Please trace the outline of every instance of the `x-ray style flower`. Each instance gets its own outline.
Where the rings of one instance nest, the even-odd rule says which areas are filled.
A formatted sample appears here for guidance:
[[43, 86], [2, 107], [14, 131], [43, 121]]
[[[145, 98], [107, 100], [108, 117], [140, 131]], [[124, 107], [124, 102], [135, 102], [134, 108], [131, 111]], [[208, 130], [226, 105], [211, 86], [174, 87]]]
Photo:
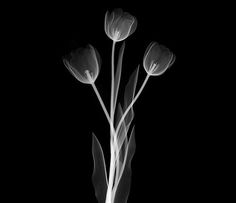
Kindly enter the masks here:
[[100, 68], [101, 64], [101, 60], [100, 56], [98, 52], [92, 45], [88, 45], [88, 46], [84, 48], [80, 48], [71, 53], [63, 59], [64, 64], [73, 76], [79, 81], [83, 83], [88, 84], [94, 83], [99, 73]]
[[124, 12], [120, 9], [116, 9], [111, 13], [107, 12], [105, 16], [105, 21], [104, 25], [105, 27], [105, 31], [108, 37], [114, 41], [118, 42], [124, 40], [133, 33], [136, 29], [137, 25], [137, 21], [135, 17], [126, 12]]
[[94, 163], [94, 168], [92, 178], [95, 190], [95, 193], [99, 203], [126, 203], [129, 195], [131, 179], [131, 160], [134, 155], [136, 146], [135, 141], [134, 125], [132, 123], [134, 116], [133, 106], [143, 90], [150, 76], [158, 76], [164, 73], [175, 61], [175, 55], [166, 47], [155, 42], [150, 43], [145, 52], [143, 60], [143, 66], [147, 74], [145, 79], [136, 94], [136, 88], [139, 71], [139, 66], [133, 71], [125, 88], [123, 101], [117, 101], [121, 77], [123, 56], [125, 47], [125, 41], [121, 46], [119, 52], [117, 65], [115, 69], [115, 46], [116, 42], [123, 41], [134, 32], [137, 26], [137, 21], [135, 17], [126, 12], [124, 12], [120, 9], [116, 9], [112, 13], [106, 12], [104, 25], [107, 36], [112, 39], [111, 60], [111, 81], [110, 104], [110, 109], [109, 113], [96, 87], [95, 82], [100, 70], [101, 64], [101, 59], [97, 50], [91, 44], [84, 48], [80, 48], [63, 58], [64, 65], [77, 80], [86, 84], [90, 84], [93, 88], [104, 112], [110, 127], [110, 157], [109, 168], [106, 163], [101, 145], [97, 137], [93, 132], [92, 152]]
[[175, 59], [175, 55], [166, 47], [162, 45], [160, 45], [156, 42], [151, 42], [153, 43], [150, 43], [146, 50], [143, 61], [143, 65], [147, 73], [147, 74], [155, 76], [161, 75], [162, 74], [174, 63]]

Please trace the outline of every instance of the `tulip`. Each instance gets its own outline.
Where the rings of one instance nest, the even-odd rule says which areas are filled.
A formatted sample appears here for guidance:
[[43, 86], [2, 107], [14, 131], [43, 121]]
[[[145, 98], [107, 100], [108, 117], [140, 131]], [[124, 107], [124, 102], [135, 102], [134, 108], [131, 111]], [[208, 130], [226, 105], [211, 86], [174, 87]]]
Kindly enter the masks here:
[[66, 67], [75, 78], [79, 81], [85, 84], [89, 84], [93, 87], [94, 91], [96, 94], [103, 110], [109, 123], [110, 123], [110, 117], [107, 111], [103, 101], [97, 89], [95, 84], [95, 80], [97, 79], [99, 72], [99, 68], [101, 65], [101, 58], [98, 52], [92, 45], [89, 45], [85, 48], [80, 48], [63, 59], [63, 62]]
[[156, 42], [152, 42], [147, 48], [144, 55], [143, 64], [144, 68], [148, 75], [152, 75], [155, 76], [163, 74], [174, 62], [175, 60], [175, 56], [169, 49], [162, 45], [160, 45]]
[[[99, 74], [101, 63], [101, 59], [99, 54], [93, 46], [89, 45], [85, 48], [80, 48], [63, 59], [64, 64], [73, 76], [79, 81], [86, 84], [90, 84], [94, 91], [100, 103], [110, 126], [110, 158], [109, 175], [107, 172], [107, 168], [102, 148], [96, 136], [93, 134], [92, 154], [94, 159], [94, 164], [93, 181], [97, 198], [103, 202], [107, 203], [124, 202], [127, 200], [130, 188], [131, 161], [135, 151], [134, 127], [129, 130], [134, 117], [134, 113], [133, 106], [141, 94], [148, 81], [151, 76], [155, 76], [163, 74], [175, 61], [175, 55], [167, 48], [155, 42], [150, 43], [145, 52], [143, 60], [143, 65], [147, 75], [138, 91], [136, 93], [136, 87], [138, 79], [139, 67], [131, 75], [125, 88], [124, 99], [124, 104], [117, 103], [122, 67], [122, 63], [125, 46], [125, 42], [123, 42], [118, 59], [117, 67], [115, 72], [115, 48], [116, 42], [124, 40], [135, 31], [137, 24], [137, 19], [119, 8], [111, 13], [106, 12], [105, 17], [105, 31], [108, 37], [112, 39], [111, 62], [111, 86], [110, 115], [96, 87], [95, 82]], [[116, 103], [119, 106], [116, 108]]]
[[120, 9], [115, 9], [111, 14], [108, 12], [106, 12], [105, 17], [105, 31], [108, 37], [114, 41], [114, 42], [118, 42], [124, 40], [136, 30], [137, 25], [137, 21], [135, 17], [126, 12], [124, 12]]
[[67, 57], [63, 59], [64, 64], [66, 67], [75, 78], [79, 81], [86, 84], [90, 84], [94, 83], [99, 73], [99, 67], [101, 64], [101, 60], [100, 56], [98, 52], [92, 45], [89, 45], [85, 48], [80, 48], [74, 52], [72, 53]]

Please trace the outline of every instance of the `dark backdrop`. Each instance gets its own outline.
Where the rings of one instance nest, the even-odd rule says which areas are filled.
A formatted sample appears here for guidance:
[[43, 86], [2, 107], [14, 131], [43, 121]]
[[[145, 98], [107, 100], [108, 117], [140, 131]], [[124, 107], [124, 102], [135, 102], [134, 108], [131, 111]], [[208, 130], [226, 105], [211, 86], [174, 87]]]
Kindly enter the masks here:
[[[212, 24], [205, 19], [207, 5], [184, 4], [160, 1], [156, 3], [143, 2], [139, 4], [99, 5], [89, 2], [86, 6], [83, 2], [36, 5], [31, 5], [24, 16], [19, 30], [27, 30], [27, 32], [19, 31], [17, 39], [23, 47], [30, 45], [27, 49], [24, 72], [27, 79], [23, 81], [23, 93], [18, 91], [19, 107], [17, 117], [22, 136], [15, 138], [14, 142], [18, 148], [21, 142], [20, 153], [14, 153], [19, 171], [16, 176], [19, 180], [16, 187], [24, 185], [25, 191], [18, 194], [24, 197], [35, 199], [65, 200], [81, 202], [90, 202], [95, 201], [91, 179], [93, 164], [91, 151], [92, 143], [92, 132], [94, 132], [102, 145], [107, 163], [109, 159], [109, 127], [105, 117], [91, 86], [80, 83], [67, 71], [62, 62], [63, 56], [78, 47], [91, 44], [98, 50], [102, 59], [102, 65], [96, 84], [106, 106], [109, 107], [110, 79], [110, 57], [112, 41], [104, 34], [104, 20], [105, 12], [114, 8], [119, 7], [135, 16], [138, 20], [138, 27], [134, 34], [126, 40], [126, 47], [124, 55], [124, 64], [121, 85], [121, 91], [133, 70], [140, 64], [140, 73], [137, 89], [141, 86], [146, 74], [143, 68], [142, 63], [144, 52], [151, 41], [155, 41], [168, 47], [176, 56], [176, 60], [173, 66], [160, 77], [151, 77], [144, 90], [134, 107], [135, 115], [134, 121], [136, 132], [136, 153], [132, 162], [133, 174], [130, 201], [135, 201], [145, 197], [149, 203], [154, 196], [158, 201], [202, 199], [209, 192], [212, 179], [212, 172], [209, 166], [212, 160], [211, 154], [208, 150], [210, 137], [208, 133], [209, 127], [208, 117], [212, 110], [211, 104], [206, 98], [212, 91], [212, 85], [206, 86], [207, 80], [203, 73], [207, 59], [207, 54], [204, 50], [203, 42], [209, 37], [205, 31], [205, 27]], [[117, 43], [117, 54], [121, 43]], [[124, 98], [121, 93], [118, 98]]]

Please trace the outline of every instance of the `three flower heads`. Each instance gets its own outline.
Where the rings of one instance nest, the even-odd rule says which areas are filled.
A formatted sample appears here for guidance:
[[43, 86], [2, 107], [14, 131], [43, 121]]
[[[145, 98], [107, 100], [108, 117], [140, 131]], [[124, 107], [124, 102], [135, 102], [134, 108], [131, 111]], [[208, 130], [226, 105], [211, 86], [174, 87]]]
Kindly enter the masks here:
[[[91, 45], [87, 45], [86, 47], [82, 48], [70, 53], [68, 56], [63, 58], [63, 62], [66, 67], [75, 78], [79, 81], [86, 84], [91, 84], [95, 82], [98, 76], [100, 70], [101, 64], [101, 58], [97, 50]], [[116, 9], [111, 13], [107, 11], [105, 15], [104, 27], [106, 35], [114, 42], [119, 42], [124, 40], [134, 33], [137, 27], [137, 19], [129, 13], [124, 12], [120, 9]], [[147, 74], [155, 76], [163, 74], [175, 61], [175, 56], [169, 49], [164, 46], [160, 45], [156, 42], [152, 42], [147, 48], [144, 55], [143, 61], [143, 65], [145, 70]]]

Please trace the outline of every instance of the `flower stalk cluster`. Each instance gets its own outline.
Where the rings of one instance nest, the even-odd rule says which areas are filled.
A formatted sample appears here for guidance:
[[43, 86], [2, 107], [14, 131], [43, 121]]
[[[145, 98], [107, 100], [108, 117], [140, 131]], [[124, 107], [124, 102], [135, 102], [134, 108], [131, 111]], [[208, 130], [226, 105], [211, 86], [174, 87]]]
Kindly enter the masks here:
[[[143, 67], [147, 74], [140, 88], [136, 94], [136, 88], [139, 70], [139, 66], [135, 69], [128, 82], [125, 89], [123, 105], [117, 102], [121, 76], [123, 56], [125, 47], [125, 40], [137, 29], [137, 19], [128, 13], [124, 12], [120, 9], [116, 9], [111, 13], [107, 12], [105, 15], [104, 29], [107, 36], [112, 40], [111, 63], [111, 82], [110, 105], [110, 109], [109, 113], [96, 87], [95, 82], [99, 74], [101, 66], [101, 59], [97, 50], [91, 45], [79, 49], [63, 58], [64, 65], [77, 80], [85, 84], [90, 84], [96, 94], [110, 126], [110, 158], [109, 173], [107, 176], [107, 169], [101, 145], [93, 133], [93, 142], [92, 149], [94, 162], [93, 181], [97, 198], [102, 200], [106, 203], [113, 203], [117, 200], [121, 201], [127, 199], [130, 183], [131, 166], [130, 166], [135, 150], [134, 127], [130, 130], [131, 123], [134, 117], [133, 107], [151, 76], [158, 76], [164, 73], [175, 61], [175, 55], [166, 47], [155, 42], [151, 42], [145, 52], [143, 59]], [[114, 60], [116, 43], [123, 41], [119, 54], [116, 70]]]

